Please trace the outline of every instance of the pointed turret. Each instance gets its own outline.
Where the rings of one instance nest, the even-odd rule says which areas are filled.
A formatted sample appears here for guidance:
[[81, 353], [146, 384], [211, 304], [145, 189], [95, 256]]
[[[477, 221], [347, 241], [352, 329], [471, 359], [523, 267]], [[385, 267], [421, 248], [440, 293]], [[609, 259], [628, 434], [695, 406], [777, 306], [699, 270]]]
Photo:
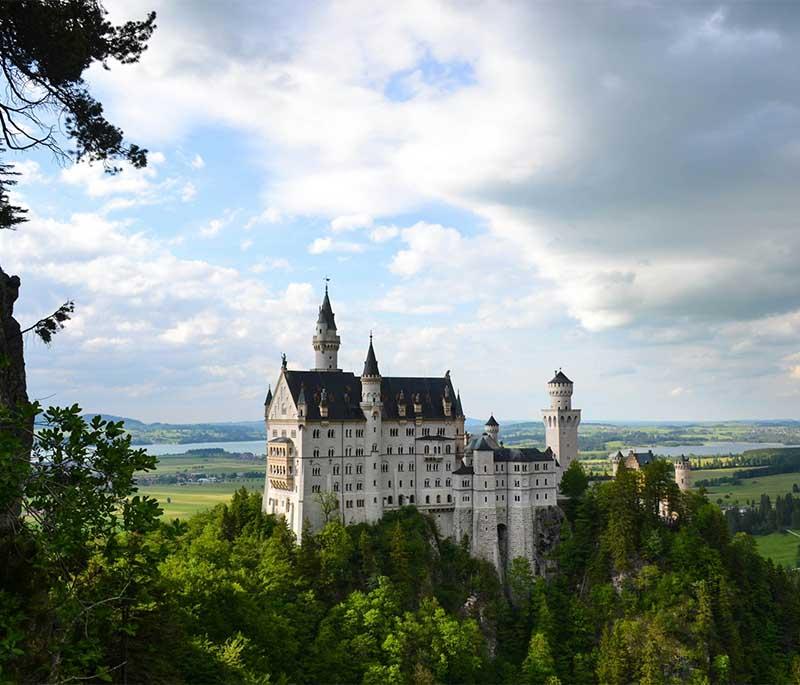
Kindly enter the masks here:
[[268, 392], [265, 399], [264, 406], [264, 416], [266, 420], [268, 418], [269, 408], [273, 398], [273, 395], [271, 389], [271, 383], [268, 388]]
[[376, 357], [373, 346], [372, 335], [370, 332], [370, 342], [362, 376], [373, 377], [380, 377], [380, 374]]
[[499, 424], [495, 418], [492, 414], [485, 424], [485, 429], [487, 434], [497, 441], [499, 436]]
[[340, 338], [337, 334], [335, 319], [328, 292], [328, 288], [326, 283], [324, 298], [319, 310], [319, 314], [313, 338], [313, 345], [315, 352], [316, 371], [338, 371], [338, 352], [340, 345]]

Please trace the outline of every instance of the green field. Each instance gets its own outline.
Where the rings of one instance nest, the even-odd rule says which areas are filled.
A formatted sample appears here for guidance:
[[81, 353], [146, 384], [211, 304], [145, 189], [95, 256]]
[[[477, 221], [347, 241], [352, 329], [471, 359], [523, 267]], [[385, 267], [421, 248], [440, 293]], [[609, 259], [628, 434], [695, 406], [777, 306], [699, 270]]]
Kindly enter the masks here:
[[[788, 473], [741, 480], [739, 485], [732, 485], [728, 484], [708, 488], [708, 496], [710, 500], [716, 502], [718, 498], [723, 498], [726, 504], [739, 504], [743, 505], [749, 500], [759, 501], [761, 494], [768, 494], [773, 501], [779, 495], [783, 496], [792, 491], [792, 486], [796, 483], [800, 486], [800, 473]], [[693, 479], [716, 477], [732, 474], [737, 469], [721, 469], [714, 471], [700, 471], [692, 473]]]
[[[196, 454], [179, 454], [177, 455], [162, 455], [158, 457], [157, 474], [162, 475], [184, 472], [194, 473], [201, 472], [218, 474], [265, 470], [265, 463], [263, 458], [257, 461], [245, 460], [219, 454], [205, 456]], [[140, 475], [153, 475], [153, 472]]]
[[187, 518], [194, 514], [212, 507], [217, 504], [229, 501], [235, 491], [242, 487], [252, 490], [262, 491], [263, 485], [263, 479], [241, 479], [232, 482], [200, 484], [143, 486], [138, 489], [141, 494], [157, 498], [164, 511], [164, 518]]
[[800, 550], [800, 538], [788, 532], [776, 532], [768, 535], [754, 536], [759, 553], [764, 557], [772, 559], [776, 564], [795, 568], [798, 564], [798, 550]]

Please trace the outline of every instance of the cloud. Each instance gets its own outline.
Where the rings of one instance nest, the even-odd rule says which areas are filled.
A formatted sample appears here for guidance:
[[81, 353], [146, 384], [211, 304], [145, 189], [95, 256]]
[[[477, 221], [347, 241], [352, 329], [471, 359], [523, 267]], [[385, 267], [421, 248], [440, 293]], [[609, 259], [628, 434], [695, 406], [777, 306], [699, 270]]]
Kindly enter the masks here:
[[187, 202], [192, 200], [196, 196], [197, 192], [196, 186], [190, 182], [186, 182], [181, 189], [180, 198], [183, 202]]
[[197, 169], [201, 169], [205, 167], [205, 162], [203, 158], [200, 154], [195, 154], [190, 164], [192, 168]]
[[371, 230], [369, 234], [370, 240], [377, 243], [385, 242], [398, 236], [401, 230], [397, 227], [392, 225], [381, 225], [383, 226], [378, 226]]
[[244, 227], [245, 230], [250, 230], [257, 225], [264, 224], [274, 224], [279, 222], [282, 220], [281, 213], [276, 209], [272, 207], [268, 207], [264, 211], [257, 215], [251, 216], [245, 224]]
[[251, 266], [250, 271], [257, 274], [263, 273], [269, 271], [278, 270], [291, 271], [291, 263], [285, 258], [266, 258], [261, 261]]
[[372, 218], [368, 215], [362, 214], [354, 214], [356, 215], [339, 216], [331, 221], [330, 227], [333, 233], [354, 230], [360, 228], [367, 228], [372, 226], [373, 222]]
[[308, 247], [308, 252], [313, 255], [318, 255], [330, 252], [358, 253], [364, 251], [364, 245], [350, 241], [337, 241], [330, 237], [322, 237], [314, 240]]

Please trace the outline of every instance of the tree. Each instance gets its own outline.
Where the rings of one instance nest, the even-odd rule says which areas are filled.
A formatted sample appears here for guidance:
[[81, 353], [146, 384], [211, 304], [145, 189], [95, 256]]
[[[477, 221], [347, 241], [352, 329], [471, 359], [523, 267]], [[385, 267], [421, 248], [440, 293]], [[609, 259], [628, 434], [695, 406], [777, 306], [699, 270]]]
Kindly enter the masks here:
[[588, 487], [588, 478], [581, 464], [578, 460], [573, 460], [564, 473], [560, 483], [560, 490], [562, 494], [568, 497], [577, 499], [581, 497]]
[[[106, 12], [100, 0], [17, 0], [0, 3], [0, 80], [5, 80], [0, 92], [0, 133], [7, 149], [18, 151], [40, 148], [48, 149], [61, 158], [102, 162], [110, 174], [120, 170], [113, 161], [125, 160], [135, 167], [146, 166], [146, 150], [125, 142], [122, 131], [104, 118], [102, 105], [93, 98], [83, 78], [84, 71], [97, 61], [107, 69], [111, 58], [126, 65], [139, 59], [155, 27], [155, 14], [151, 13], [142, 21], [132, 21], [116, 27], [106, 19]], [[0, 428], [16, 431], [18, 452], [12, 456], [22, 463], [27, 463], [31, 444], [31, 414], [21, 409], [28, 402], [21, 327], [13, 315], [13, 306], [19, 295], [20, 278], [5, 274], [0, 264], [0, 408], [18, 409], [22, 412]], [[13, 173], [7, 165], [0, 163], [0, 230], [14, 228], [24, 220], [24, 209], [11, 204], [8, 193]], [[54, 313], [29, 328], [47, 343], [71, 315], [72, 303], [67, 302]], [[0, 532], [14, 526], [20, 503], [0, 503]], [[26, 416], [29, 422], [19, 422]]]
[[[3, 568], [2, 586], [26, 615], [17, 667], [28, 676], [19, 680], [58, 681], [75, 676], [100, 675], [108, 670], [101, 645], [108, 644], [108, 631], [97, 629], [114, 611], [125, 624], [132, 618], [129, 610], [155, 568], [155, 562], [139, 564], [143, 554], [135, 538], [155, 529], [161, 512], [155, 499], [138, 496], [133, 473], [154, 469], [156, 458], [131, 447], [131, 438], [119, 422], [103, 421], [99, 416], [87, 423], [77, 405], [65, 409], [51, 408], [44, 412], [35, 404], [30, 408], [40, 427], [34, 438], [31, 463], [23, 465], [17, 460], [5, 460], [0, 471], [0, 498], [20, 503], [21, 515], [13, 519], [13, 532], [0, 537], [0, 547], [5, 547], [7, 563]], [[0, 432], [0, 455], [15, 454], [19, 448], [14, 432]], [[49, 656], [47, 670], [40, 673], [42, 650]]]
[[313, 500], [319, 504], [323, 519], [325, 525], [331, 521], [332, 514], [339, 509], [339, 497], [337, 493], [330, 491], [322, 491], [314, 494]]
[[554, 662], [547, 637], [541, 632], [537, 632], [531, 638], [527, 654], [522, 667], [524, 682], [530, 685], [556, 685], [560, 682], [556, 676]]

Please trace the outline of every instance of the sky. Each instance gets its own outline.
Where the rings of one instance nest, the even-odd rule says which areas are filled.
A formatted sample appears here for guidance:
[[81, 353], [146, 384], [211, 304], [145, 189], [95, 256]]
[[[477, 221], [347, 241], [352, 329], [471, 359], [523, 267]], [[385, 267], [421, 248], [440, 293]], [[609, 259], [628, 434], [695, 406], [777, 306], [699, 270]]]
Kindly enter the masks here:
[[6, 272], [20, 274], [23, 285], [16, 312], [24, 327], [72, 298], [76, 316], [48, 347], [30, 335], [26, 340], [29, 394], [47, 404], [80, 404], [84, 409], [155, 421], [256, 420], [285, 351], [291, 369], [313, 366], [312, 336], [326, 276], [341, 338], [340, 367], [360, 374], [371, 331], [383, 375], [442, 375], [449, 369], [468, 416], [538, 420], [554, 368], [570, 375], [584, 420], [698, 420], [800, 417], [800, 6], [794, 3], [508, 2], [216, 2], [208, 0], [122, 0], [105, 3], [116, 23], [156, 10], [158, 27], [140, 64], [92, 68], [87, 79], [110, 119], [150, 152], [148, 168], [107, 176], [99, 166], [63, 165], [44, 152], [14, 156], [22, 175], [14, 198], [30, 208], [28, 224], [0, 234], [0, 258]]

